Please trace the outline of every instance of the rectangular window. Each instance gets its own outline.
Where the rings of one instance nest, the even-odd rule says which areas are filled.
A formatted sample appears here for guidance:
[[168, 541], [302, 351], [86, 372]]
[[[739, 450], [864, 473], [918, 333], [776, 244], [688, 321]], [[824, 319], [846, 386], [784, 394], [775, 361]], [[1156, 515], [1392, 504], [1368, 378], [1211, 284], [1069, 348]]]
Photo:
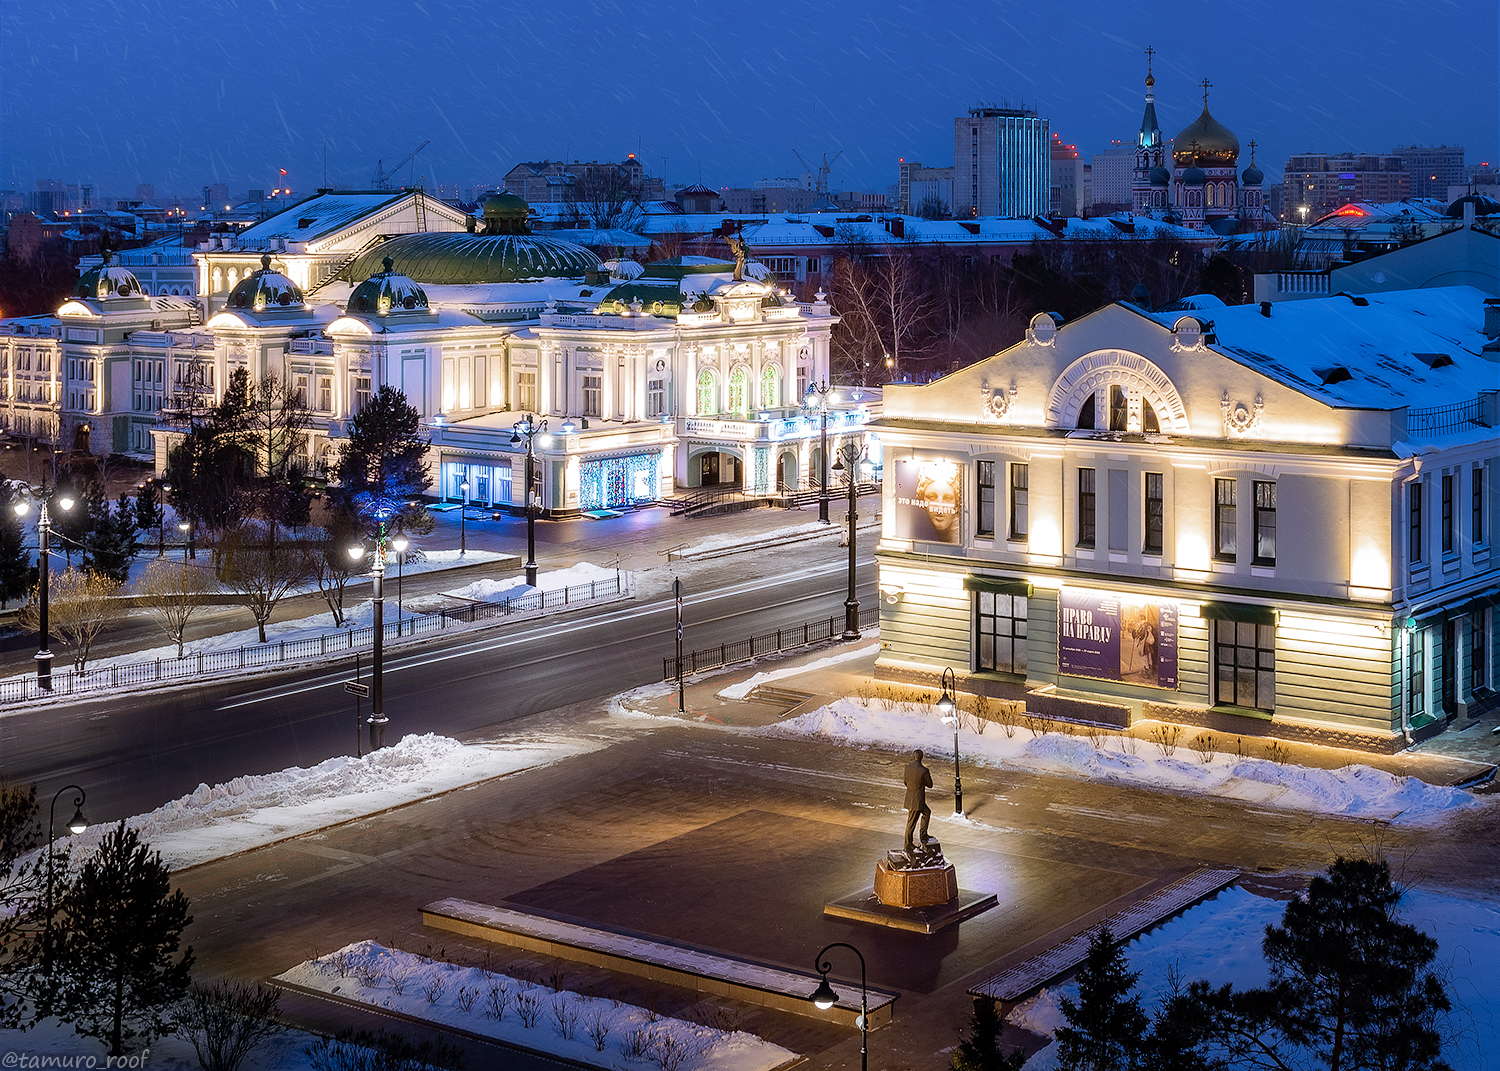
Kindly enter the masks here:
[[647, 388], [647, 416], [651, 418], [659, 418], [666, 414], [666, 395], [664, 379], [658, 378], [648, 379]]
[[1124, 389], [1118, 386], [1110, 386], [1109, 391], [1109, 430], [1123, 432], [1128, 429], [1128, 402]]
[[352, 413], [357, 414], [369, 403], [371, 394], [371, 377], [353, 377]]
[[1163, 474], [1149, 472], [1145, 474], [1145, 500], [1143, 553], [1150, 555], [1160, 555], [1163, 551], [1164, 523]]
[[602, 413], [602, 385], [603, 377], [599, 375], [584, 375], [582, 379], [582, 391], [583, 399], [582, 415], [586, 417], [600, 417]]
[[1029, 537], [1029, 519], [1028, 496], [1029, 466], [1025, 464], [1010, 464], [1010, 510], [1009, 539], [1016, 541], [1026, 541]]
[[1475, 466], [1471, 473], [1471, 542], [1476, 545], [1483, 544], [1485, 535], [1484, 512], [1484, 466]]
[[1276, 557], [1277, 512], [1277, 485], [1273, 482], [1256, 481], [1253, 485], [1255, 503], [1254, 524], [1254, 551], [1253, 564], [1267, 566], [1274, 565]]
[[1234, 562], [1237, 554], [1237, 520], [1236, 481], [1232, 478], [1215, 480], [1214, 548], [1215, 559]]
[[536, 411], [536, 372], [518, 372], [516, 379], [516, 404], [515, 408], [519, 411], [532, 412]]
[[1096, 541], [1096, 471], [1091, 468], [1080, 468], [1078, 472], [1078, 497], [1077, 546], [1085, 548], [1094, 548]]
[[976, 535], [992, 537], [995, 533], [995, 494], [994, 461], [976, 461], [976, 473], [978, 496], [978, 507], [976, 521]]
[[1487, 668], [1488, 648], [1485, 612], [1481, 610], [1473, 613], [1470, 619], [1470, 643], [1469, 660], [1471, 680], [1471, 690], [1476, 691], [1485, 687], [1487, 680]]
[[1214, 653], [1216, 680], [1215, 703], [1271, 711], [1275, 705], [1275, 629], [1273, 625], [1219, 619], [1213, 621]]
[[1410, 633], [1410, 653], [1409, 662], [1410, 666], [1408, 695], [1410, 716], [1415, 717], [1425, 713], [1426, 670], [1425, 632]]
[[333, 381], [331, 376], [320, 376], [318, 380], [318, 411], [323, 412], [331, 412], [333, 406], [332, 399]]
[[293, 401], [296, 406], [305, 408], [308, 403], [309, 394], [308, 390], [309, 382], [308, 375], [299, 374], [294, 377]]
[[1446, 473], [1441, 476], [1441, 500], [1440, 504], [1441, 514], [1441, 548], [1444, 556], [1452, 556], [1455, 552], [1455, 476], [1451, 473]]
[[1023, 595], [1011, 595], [981, 591], [975, 592], [976, 622], [976, 669], [1025, 675], [1027, 669], [1027, 598]]
[[1424, 531], [1423, 484], [1419, 481], [1412, 481], [1408, 486], [1409, 512], [1409, 561], [1414, 565], [1424, 561]]

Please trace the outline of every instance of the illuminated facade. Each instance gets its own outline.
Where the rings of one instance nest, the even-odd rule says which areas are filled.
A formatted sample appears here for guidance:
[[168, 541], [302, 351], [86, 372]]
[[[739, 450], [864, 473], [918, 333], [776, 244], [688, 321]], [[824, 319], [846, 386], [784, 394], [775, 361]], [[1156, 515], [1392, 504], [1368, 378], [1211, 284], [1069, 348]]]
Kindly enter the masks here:
[[1197, 311], [1151, 314], [1121, 302], [1062, 326], [1039, 314], [1021, 344], [927, 386], [887, 386], [877, 432], [885, 455], [884, 526], [877, 552], [882, 600], [880, 675], [935, 682], [946, 666], [968, 674], [968, 689], [1026, 701], [1029, 710], [1120, 726], [1145, 718], [1200, 725], [1229, 734], [1271, 734], [1389, 749], [1445, 725], [1447, 717], [1492, 702], [1498, 668], [1494, 605], [1500, 593], [1500, 561], [1491, 556], [1499, 481], [1500, 303], [1467, 286], [1234, 308], [1199, 298]]
[[954, 157], [952, 207], [955, 217], [963, 219], [992, 216], [1022, 218], [1048, 214], [1051, 202], [1051, 156], [1049, 120], [1039, 117], [1035, 111], [983, 105], [970, 109], [968, 116], [954, 119]]

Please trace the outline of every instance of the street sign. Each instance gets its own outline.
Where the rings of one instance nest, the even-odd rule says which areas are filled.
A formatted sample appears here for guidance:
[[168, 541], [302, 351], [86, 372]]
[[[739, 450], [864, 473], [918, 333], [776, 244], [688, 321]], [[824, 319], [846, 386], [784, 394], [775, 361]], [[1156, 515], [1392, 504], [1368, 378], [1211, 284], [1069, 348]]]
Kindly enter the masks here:
[[368, 697], [370, 694], [370, 687], [362, 683], [352, 681], [348, 681], [343, 683], [343, 689], [348, 693], [362, 697]]

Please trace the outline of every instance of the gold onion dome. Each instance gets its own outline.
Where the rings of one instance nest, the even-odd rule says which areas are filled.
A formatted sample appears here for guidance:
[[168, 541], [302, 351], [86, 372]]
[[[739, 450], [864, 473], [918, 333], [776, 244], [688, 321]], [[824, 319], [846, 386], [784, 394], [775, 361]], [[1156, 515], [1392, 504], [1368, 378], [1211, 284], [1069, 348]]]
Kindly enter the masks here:
[[1174, 141], [1173, 155], [1175, 164], [1181, 168], [1196, 164], [1202, 167], [1233, 167], [1237, 165], [1240, 143], [1235, 135], [1211, 115], [1206, 103], [1199, 117], [1181, 132]]

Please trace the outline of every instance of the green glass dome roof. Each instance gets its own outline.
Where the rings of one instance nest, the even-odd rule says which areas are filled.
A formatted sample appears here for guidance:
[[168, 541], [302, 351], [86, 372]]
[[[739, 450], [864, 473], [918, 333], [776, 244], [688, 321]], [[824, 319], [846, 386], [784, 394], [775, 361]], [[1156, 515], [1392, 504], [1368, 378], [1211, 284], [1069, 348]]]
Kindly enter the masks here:
[[111, 263], [113, 252], [105, 248], [102, 255], [102, 263], [82, 274], [74, 291], [74, 296], [99, 300], [120, 297], [143, 297], [142, 289], [136, 277], [128, 269]]
[[304, 294], [287, 276], [270, 268], [270, 256], [266, 254], [261, 257], [261, 268], [243, 279], [231, 292], [226, 303], [229, 308], [248, 308], [259, 311], [269, 308], [300, 306], [304, 303]]
[[382, 260], [390, 257], [394, 271], [420, 284], [454, 285], [459, 284], [513, 282], [544, 278], [574, 278], [598, 270], [602, 261], [585, 247], [540, 234], [472, 234], [461, 232], [402, 234], [363, 253], [346, 269], [349, 280], [360, 283], [383, 270]]
[[426, 293], [409, 278], [393, 270], [393, 259], [387, 255], [383, 262], [384, 270], [361, 283], [352, 291], [347, 306], [348, 313], [373, 313], [381, 317], [393, 312], [428, 310], [429, 305]]

